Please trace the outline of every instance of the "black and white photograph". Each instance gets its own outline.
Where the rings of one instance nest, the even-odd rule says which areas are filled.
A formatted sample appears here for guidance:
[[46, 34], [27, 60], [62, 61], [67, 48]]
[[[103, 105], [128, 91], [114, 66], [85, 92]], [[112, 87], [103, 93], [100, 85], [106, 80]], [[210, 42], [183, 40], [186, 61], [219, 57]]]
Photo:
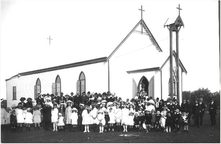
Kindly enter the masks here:
[[221, 66], [220, 35], [220, 0], [193, 0], [189, 1], [183, 0], [116, 0], [1, 0], [1, 8], [0, 71], [1, 119], [1, 143], [220, 143], [220, 99], [221, 77], [220, 70]]

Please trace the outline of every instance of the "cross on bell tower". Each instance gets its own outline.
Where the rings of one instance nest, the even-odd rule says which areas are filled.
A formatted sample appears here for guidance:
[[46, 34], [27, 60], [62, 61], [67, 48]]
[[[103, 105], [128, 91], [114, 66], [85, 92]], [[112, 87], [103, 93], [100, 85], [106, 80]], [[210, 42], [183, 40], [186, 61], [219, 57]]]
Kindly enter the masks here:
[[180, 3], [177, 8], [179, 12], [179, 17], [180, 15], [180, 10], [182, 10], [180, 7]]
[[[141, 4], [141, 9], [137, 9], [141, 11], [141, 20], [143, 20], [143, 13], [145, 10], [144, 11], [142, 6]], [[143, 35], [143, 27], [141, 22], [141, 32]]]

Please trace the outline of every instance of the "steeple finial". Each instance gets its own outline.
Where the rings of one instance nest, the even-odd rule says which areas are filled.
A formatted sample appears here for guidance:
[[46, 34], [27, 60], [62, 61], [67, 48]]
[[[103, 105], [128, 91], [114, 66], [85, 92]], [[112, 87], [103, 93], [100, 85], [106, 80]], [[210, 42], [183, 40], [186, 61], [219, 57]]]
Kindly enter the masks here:
[[144, 8], [142, 6], [141, 4], [141, 9], [137, 9], [141, 11], [141, 19], [143, 19], [143, 11], [146, 11], [142, 9]]
[[177, 8], [179, 12], [179, 17], [180, 15], [180, 10], [182, 10], [180, 7], [180, 3]]

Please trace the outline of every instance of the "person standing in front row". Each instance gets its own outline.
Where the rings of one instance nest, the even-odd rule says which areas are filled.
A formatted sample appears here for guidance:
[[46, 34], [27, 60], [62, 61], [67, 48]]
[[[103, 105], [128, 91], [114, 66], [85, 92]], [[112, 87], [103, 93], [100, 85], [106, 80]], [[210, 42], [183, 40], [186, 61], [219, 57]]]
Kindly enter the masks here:
[[200, 111], [199, 107], [198, 100], [195, 100], [195, 103], [192, 109], [193, 113], [192, 111], [194, 119], [194, 126], [197, 126], [199, 128], [200, 125], [199, 120]]
[[33, 109], [33, 121], [35, 129], [36, 131], [36, 129], [40, 130], [41, 116], [41, 112], [37, 106], [36, 105]]
[[212, 97], [211, 103], [209, 105], [209, 111], [211, 123], [211, 126], [214, 126], [216, 123], [216, 114], [217, 106], [213, 98]]
[[72, 122], [71, 124], [71, 118], [72, 110], [71, 106], [73, 102], [69, 100], [65, 103], [67, 103], [67, 107], [65, 109], [65, 125], [66, 123], [65, 129], [68, 129], [66, 130], [71, 131], [72, 129], [72, 124], [71, 126]]
[[205, 110], [205, 106], [206, 107], [203, 101], [203, 98], [200, 98], [199, 103], [199, 108], [200, 112], [199, 110], [200, 113], [199, 114], [200, 126], [202, 126], [203, 122], [203, 118]]
[[51, 109], [52, 109], [50, 105], [49, 104], [45, 104], [43, 107], [42, 111], [43, 115], [44, 129], [49, 131], [50, 130], [51, 120]]
[[57, 106], [57, 104], [53, 104], [53, 109], [51, 111], [51, 121], [53, 124], [53, 131], [57, 131], [58, 120], [58, 116], [59, 112]]
[[84, 125], [85, 129], [84, 128], [84, 133], [89, 132], [90, 132], [89, 127], [91, 120], [90, 114], [90, 110], [89, 106], [86, 106], [82, 113], [82, 125]]

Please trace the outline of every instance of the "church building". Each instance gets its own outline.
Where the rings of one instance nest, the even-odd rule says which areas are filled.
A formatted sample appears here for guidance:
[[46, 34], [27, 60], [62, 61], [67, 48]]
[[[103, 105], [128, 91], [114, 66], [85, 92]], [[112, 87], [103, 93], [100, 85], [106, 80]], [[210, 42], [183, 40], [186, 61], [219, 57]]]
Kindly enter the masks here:
[[[92, 93], [94, 92], [101, 93], [109, 91], [124, 99], [135, 97], [137, 93], [144, 89], [147, 94], [152, 97], [166, 100], [169, 97], [176, 97], [180, 103], [182, 99], [183, 79], [183, 73], [186, 75], [187, 71], [179, 58], [179, 54], [178, 50], [175, 51], [170, 48], [170, 53], [163, 52], [159, 45], [141, 16], [141, 18], [129, 32], [125, 37], [110, 54], [105, 57], [103, 57], [62, 65], [25, 72], [19, 73], [6, 80], [6, 87], [7, 105], [10, 106], [18, 103], [21, 97], [30, 97], [34, 99], [37, 97], [38, 93], [44, 94], [48, 93], [60, 96], [61, 94], [80, 93], [89, 91]], [[175, 21], [168, 20], [166, 25], [171, 33], [180, 28], [183, 24], [180, 14]], [[142, 15], [142, 7], [140, 8]], [[172, 26], [176, 27], [172, 30]]]

